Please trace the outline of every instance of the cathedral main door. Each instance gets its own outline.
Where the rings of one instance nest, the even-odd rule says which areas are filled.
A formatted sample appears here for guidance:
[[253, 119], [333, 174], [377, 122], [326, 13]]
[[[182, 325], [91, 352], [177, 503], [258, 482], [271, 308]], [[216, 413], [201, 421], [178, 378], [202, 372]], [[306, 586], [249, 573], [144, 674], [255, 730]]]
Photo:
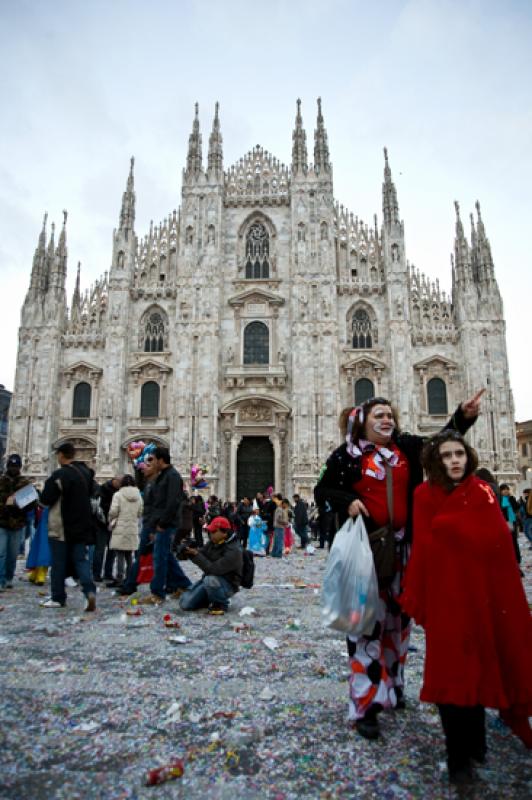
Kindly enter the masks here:
[[240, 443], [237, 454], [237, 497], [232, 499], [240, 501], [245, 495], [253, 499], [257, 492], [265, 492], [269, 486], [274, 486], [274, 455], [273, 446], [268, 437], [260, 436], [245, 436]]

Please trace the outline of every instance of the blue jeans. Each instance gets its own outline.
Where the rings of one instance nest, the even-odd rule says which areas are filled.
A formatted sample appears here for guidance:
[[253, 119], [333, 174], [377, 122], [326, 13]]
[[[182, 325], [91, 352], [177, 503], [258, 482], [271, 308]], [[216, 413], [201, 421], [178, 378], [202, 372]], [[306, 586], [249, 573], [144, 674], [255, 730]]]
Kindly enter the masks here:
[[283, 554], [284, 546], [284, 528], [274, 528], [273, 547], [271, 552], [271, 556], [281, 558]]
[[176, 528], [168, 528], [163, 531], [156, 532], [154, 541], [153, 552], [153, 556], [154, 576], [151, 582], [150, 587], [152, 594], [164, 599], [167, 593], [173, 593], [177, 588], [188, 589], [191, 585], [191, 581], [185, 574], [179, 565], [175, 557], [171, 551], [172, 542], [176, 532]]
[[234, 594], [234, 590], [230, 582], [221, 576], [205, 575], [202, 579], [193, 584], [180, 598], [179, 603], [182, 610], [187, 611], [207, 607], [213, 602], [227, 610], [230, 597]]
[[52, 600], [62, 604], [66, 603], [65, 581], [67, 569], [68, 558], [70, 558], [74, 566], [83, 591], [86, 597], [90, 594], [96, 594], [96, 588], [92, 578], [92, 574], [88, 550], [88, 546], [76, 543], [70, 544], [53, 538], [49, 538], [51, 557], [51, 573], [50, 577]]
[[22, 528], [15, 530], [0, 528], [0, 587], [5, 587], [6, 583], [11, 583], [15, 573], [16, 563], [20, 542], [24, 529]]
[[525, 519], [523, 525], [524, 533], [527, 539], [532, 546], [532, 517], [530, 517]]

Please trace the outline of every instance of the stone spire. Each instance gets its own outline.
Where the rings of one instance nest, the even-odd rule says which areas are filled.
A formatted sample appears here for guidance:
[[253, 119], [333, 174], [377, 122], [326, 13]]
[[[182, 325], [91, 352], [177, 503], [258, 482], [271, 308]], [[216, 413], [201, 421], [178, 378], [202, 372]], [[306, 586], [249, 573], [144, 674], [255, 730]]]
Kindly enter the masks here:
[[327, 134], [325, 129], [321, 106], [321, 98], [318, 98], [317, 103], [318, 107], [317, 126], [315, 130], [314, 161], [314, 169], [318, 174], [331, 172], [331, 167], [329, 154]]
[[[58, 245], [53, 256], [52, 265], [50, 271], [50, 279], [49, 284], [50, 288], [54, 288], [64, 291], [66, 282], [67, 260], [68, 253], [66, 243], [66, 225], [68, 213], [65, 209], [63, 212], [63, 224], [60, 235]], [[52, 244], [53, 232], [52, 237], [50, 244]]]
[[456, 221], [454, 252], [455, 275], [458, 283], [462, 283], [469, 280], [471, 276], [471, 263], [469, 247], [464, 232], [463, 226], [460, 215], [459, 201], [455, 201]]
[[399, 212], [396, 188], [392, 178], [391, 170], [389, 165], [387, 148], [384, 146], [384, 156], [385, 160], [384, 175], [384, 179], [382, 187], [383, 215], [385, 225], [399, 224]]
[[[211, 133], [209, 139], [208, 164], [208, 173], [210, 177], [221, 178], [223, 173], [223, 142], [220, 129], [219, 114], [219, 102], [215, 103], [215, 114]], [[201, 167], [201, 136], [200, 138], [200, 169]], [[198, 124], [198, 132], [199, 130], [199, 122]]]
[[74, 291], [73, 291], [71, 307], [71, 318], [73, 319], [78, 317], [79, 315], [81, 303], [80, 278], [81, 262], [78, 261], [77, 269], [77, 273]]
[[200, 133], [199, 116], [199, 107], [197, 102], [195, 105], [195, 115], [193, 123], [192, 132], [189, 138], [186, 173], [186, 177], [198, 176], [202, 170], [202, 138]]
[[136, 198], [134, 188], [134, 157], [131, 157], [130, 164], [130, 169], [127, 181], [126, 191], [123, 194], [120, 216], [119, 228], [122, 230], [134, 230], [135, 218], [135, 208]]
[[308, 169], [308, 159], [307, 150], [306, 133], [303, 127], [301, 112], [301, 100], [297, 99], [297, 111], [294, 130], [292, 136], [293, 141], [292, 154], [292, 172], [294, 175], [299, 173], [306, 174]]
[[34, 253], [31, 276], [30, 283], [30, 290], [35, 293], [38, 293], [46, 290], [46, 228], [48, 215], [46, 212], [44, 215], [42, 228], [39, 237], [37, 246]]
[[[477, 216], [476, 236], [472, 240], [472, 259], [476, 269], [476, 279], [481, 282], [483, 281], [489, 283], [495, 280], [494, 271], [494, 267], [490, 244], [486, 234], [484, 224], [482, 219], [479, 200], [477, 200], [475, 206], [476, 206]], [[473, 214], [471, 218], [473, 221]]]

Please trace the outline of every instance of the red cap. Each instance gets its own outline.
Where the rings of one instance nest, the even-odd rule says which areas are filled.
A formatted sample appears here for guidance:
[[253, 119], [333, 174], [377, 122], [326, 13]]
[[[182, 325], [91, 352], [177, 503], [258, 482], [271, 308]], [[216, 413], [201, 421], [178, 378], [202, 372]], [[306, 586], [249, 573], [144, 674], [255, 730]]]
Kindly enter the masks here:
[[217, 516], [206, 526], [207, 532], [213, 532], [220, 529], [225, 530], [231, 530], [231, 524], [226, 518], [221, 516]]

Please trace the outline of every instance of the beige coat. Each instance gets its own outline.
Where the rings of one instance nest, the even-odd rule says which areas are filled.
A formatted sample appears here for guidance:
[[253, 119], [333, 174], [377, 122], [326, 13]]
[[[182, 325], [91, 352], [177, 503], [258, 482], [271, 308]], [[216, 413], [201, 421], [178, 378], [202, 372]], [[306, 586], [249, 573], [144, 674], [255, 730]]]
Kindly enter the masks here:
[[110, 548], [116, 550], [135, 551], [138, 547], [138, 519], [142, 516], [143, 508], [143, 501], [139, 490], [133, 486], [123, 487], [114, 494], [109, 514], [109, 521], [117, 520], [111, 534]]

